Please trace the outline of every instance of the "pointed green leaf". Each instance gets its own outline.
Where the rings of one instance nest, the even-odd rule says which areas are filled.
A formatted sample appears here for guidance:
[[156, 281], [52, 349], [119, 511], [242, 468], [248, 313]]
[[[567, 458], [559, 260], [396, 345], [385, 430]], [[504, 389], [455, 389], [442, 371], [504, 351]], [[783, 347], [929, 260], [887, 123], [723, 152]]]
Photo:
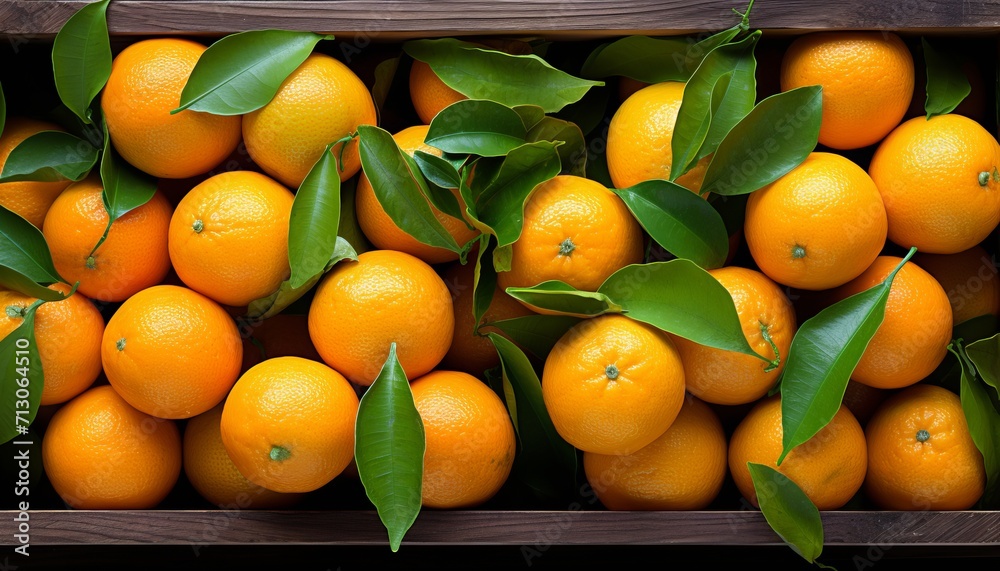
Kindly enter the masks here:
[[802, 324], [793, 338], [781, 382], [781, 396], [783, 449], [778, 461], [779, 465], [792, 449], [810, 439], [832, 419], [839, 409], [849, 380], [869, 343], [884, 319], [886, 305], [894, 277], [915, 252], [915, 247], [880, 284], [833, 304]]
[[495, 243], [488, 234], [482, 234], [479, 239], [479, 246], [474, 273], [474, 286], [473, 309], [474, 323], [478, 325], [491, 304], [497, 288], [497, 276], [492, 260], [492, 254]]
[[514, 243], [521, 234], [524, 216], [524, 204], [536, 186], [558, 175], [562, 166], [556, 145], [546, 140], [522, 145], [510, 151], [504, 159], [494, 180], [476, 198], [475, 210], [478, 220], [492, 229], [498, 240], [498, 245], [502, 247]]
[[824, 532], [819, 511], [809, 498], [795, 483], [773, 468], [766, 465], [747, 462], [761, 511], [770, 526], [783, 541], [808, 562], [813, 563], [822, 552], [824, 540]]
[[48, 301], [56, 301], [64, 298], [65, 296], [59, 292], [37, 283], [20, 273], [4, 266], [0, 266], [0, 289], [4, 289], [17, 292], [27, 296]]
[[966, 347], [966, 351], [969, 358], [975, 366], [984, 382], [989, 385], [1000, 395], [1000, 333], [987, 339], [983, 339], [970, 343]]
[[561, 161], [562, 173], [583, 177], [586, 175], [587, 146], [581, 129], [574, 123], [551, 117], [545, 117], [534, 125], [529, 131], [526, 138], [528, 142], [546, 141], [563, 143], [556, 148]]
[[481, 156], [503, 156], [513, 149], [524, 144], [527, 131], [518, 113], [508, 107], [492, 101], [471, 99], [457, 102], [445, 108], [432, 120], [424, 142], [447, 153], [470, 154]]
[[613, 302], [608, 296], [601, 293], [581, 291], [561, 281], [551, 280], [531, 287], [507, 288], [506, 292], [514, 298], [535, 308], [556, 312], [565, 315], [584, 317], [598, 316], [607, 313], [622, 313], [621, 306]]
[[719, 145], [707, 170], [701, 189], [702, 194], [710, 192], [725, 195], [747, 194], [776, 180], [802, 163], [816, 147], [822, 111], [822, 88], [818, 86], [806, 86], [768, 97], [755, 106], [751, 112], [732, 128]]
[[971, 92], [971, 86], [959, 60], [954, 55], [934, 48], [925, 38], [921, 38], [924, 57], [926, 64], [926, 94], [925, 109], [927, 120], [936, 115], [951, 113]]
[[512, 55], [489, 49], [483, 49], [452, 38], [410, 40], [403, 45], [404, 51], [415, 59], [427, 63], [438, 77], [448, 86], [471, 99], [484, 99], [498, 102], [509, 107], [521, 105], [537, 105], [547, 113], [558, 111], [567, 105], [580, 100], [591, 87], [603, 85], [603, 83], [577, 78], [553, 67], [536, 55]]
[[286, 78], [305, 61], [320, 40], [334, 38], [309, 32], [270, 29], [246, 31], [229, 35], [215, 42], [202, 53], [181, 94], [179, 107], [170, 113], [176, 113], [187, 109], [221, 115], [239, 115], [255, 111], [270, 102]]
[[540, 107], [535, 105], [519, 105], [512, 108], [521, 118], [526, 130], [530, 130], [546, 117], [545, 111]]
[[106, 11], [110, 0], [101, 0], [83, 7], [68, 19], [57, 34], [52, 47], [52, 63], [56, 89], [61, 100], [71, 111], [87, 124], [92, 122], [90, 107], [91, 103], [107, 82], [112, 69], [112, 56], [106, 18]]
[[499, 329], [515, 343], [540, 359], [545, 359], [556, 342], [572, 327], [580, 322], [580, 318], [564, 315], [529, 315], [489, 323], [488, 325]]
[[120, 217], [152, 200], [157, 188], [157, 179], [135, 168], [121, 157], [114, 148], [108, 135], [106, 123], [104, 125], [104, 148], [100, 168], [100, 172], [103, 185], [102, 199], [109, 216], [109, 226]]
[[510, 245], [500, 247], [496, 247], [493, 252], [493, 265], [496, 272], [510, 271], [512, 258], [512, 246]]
[[97, 161], [99, 151], [88, 143], [68, 133], [57, 131], [41, 131], [26, 138], [11, 151], [3, 167], [0, 182], [27, 181], [53, 182], [60, 181], [79, 181], [86, 177]]
[[[459, 187], [445, 187], [427, 179], [423, 176], [419, 161], [413, 156], [403, 153], [401, 156], [406, 163], [410, 171], [417, 174], [414, 178], [424, 195], [434, 207], [446, 214], [464, 222], [461, 206], [456, 196], [450, 189]], [[418, 150], [414, 153], [419, 153], [425, 157], [438, 158]], [[446, 160], [440, 159], [444, 164], [448, 164]], [[435, 164], [439, 166], [444, 166], [440, 163]]]
[[344, 238], [338, 236], [333, 253], [330, 257], [323, 271], [309, 278], [299, 287], [292, 288], [290, 280], [283, 281], [277, 291], [266, 297], [251, 302], [248, 306], [247, 316], [252, 319], [266, 319], [278, 314], [296, 301], [303, 297], [322, 277], [326, 273], [341, 261], [348, 260], [357, 261], [357, 254], [351, 244]]
[[292, 289], [300, 288], [314, 276], [322, 274], [337, 244], [341, 204], [340, 189], [341, 183], [336, 158], [330, 151], [334, 145], [330, 144], [310, 170], [297, 190], [290, 214], [288, 244], [288, 252], [291, 271], [289, 281]]
[[421, 172], [428, 181], [442, 188], [461, 188], [461, 176], [456, 168], [445, 158], [430, 154], [420, 150], [415, 150], [413, 157]]
[[43, 299], [53, 300], [63, 298], [62, 294], [45, 288], [31, 288], [30, 283], [47, 285], [62, 281], [54, 267], [49, 250], [41, 231], [29, 222], [4, 207], [0, 206], [0, 268], [7, 268], [0, 275], [0, 285]]
[[582, 100], [566, 107], [553, 116], [556, 118], [577, 125], [583, 135], [587, 136], [593, 132], [605, 121], [611, 92], [608, 87], [589, 90]]
[[960, 397], [970, 434], [977, 448], [983, 457], [987, 479], [985, 490], [979, 502], [983, 509], [1000, 509], [1000, 411], [1000, 405], [997, 401], [996, 394], [991, 393], [977, 376], [976, 371], [960, 343], [956, 342], [949, 346], [949, 350], [957, 357], [961, 367], [960, 383]]
[[622, 199], [645, 230], [659, 245], [677, 257], [689, 259], [704, 268], [717, 268], [723, 265], [728, 255], [729, 243], [727, 230], [721, 216], [707, 201], [689, 190], [674, 183], [661, 180], [650, 180], [625, 189], [610, 189]]
[[352, 248], [358, 254], [375, 249], [361, 230], [359, 225], [355, 206], [356, 192], [356, 178], [353, 177], [341, 183], [341, 199], [340, 218], [338, 226], [340, 235]]
[[421, 508], [423, 464], [425, 445], [424, 426], [415, 405], [409, 383], [396, 355], [396, 344], [392, 342], [388, 357], [380, 373], [361, 399], [356, 424], [355, 453], [359, 476], [368, 497], [376, 507], [380, 518], [387, 530], [392, 551], [397, 551], [405, 534], [417, 517]]
[[374, 73], [375, 77], [375, 81], [372, 90], [372, 97], [375, 104], [380, 113], [384, 107], [386, 101], [391, 87], [394, 81], [401, 57], [398, 56], [384, 60], [377, 65]]
[[0, 408], [7, 419], [0, 431], [0, 442], [6, 443], [21, 434], [27, 434], [27, 429], [33, 421], [37, 413], [44, 384], [42, 364], [35, 340], [34, 321], [35, 313], [41, 302], [37, 302], [26, 308], [22, 316], [23, 321], [19, 326], [0, 341], [0, 388], [4, 396], [0, 401]]

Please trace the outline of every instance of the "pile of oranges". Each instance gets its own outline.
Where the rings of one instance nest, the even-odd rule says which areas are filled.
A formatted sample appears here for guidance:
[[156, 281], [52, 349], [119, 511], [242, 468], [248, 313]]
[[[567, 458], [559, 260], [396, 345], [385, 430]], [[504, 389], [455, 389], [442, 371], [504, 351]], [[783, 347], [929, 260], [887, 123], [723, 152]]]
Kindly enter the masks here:
[[[484, 315], [476, 324], [473, 311], [475, 254], [464, 265], [454, 252], [424, 244], [395, 226], [362, 170], [356, 141], [331, 150], [343, 159], [342, 180], [358, 176], [354, 214], [373, 248], [335, 266], [318, 284], [306, 307], [262, 321], [245, 318], [248, 304], [272, 294], [289, 277], [288, 234], [294, 192], [329, 144], [378, 121], [372, 94], [355, 72], [331, 56], [315, 53], [284, 81], [270, 104], [243, 116], [218, 116], [188, 110], [171, 114], [204, 46], [188, 39], [136, 41], [118, 54], [100, 102], [112, 144], [125, 161], [162, 180], [152, 200], [116, 220], [95, 252], [108, 221], [97, 173], [77, 183], [0, 183], [0, 203], [41, 229], [61, 277], [80, 286], [76, 294], [38, 309], [35, 332], [45, 376], [41, 405], [58, 407], [43, 433], [44, 470], [57, 493], [71, 508], [151, 509], [165, 499], [183, 474], [212, 504], [259, 508], [289, 507], [338, 477], [352, 477], [359, 397], [376, 380], [394, 342], [426, 434], [422, 504], [434, 508], [474, 507], [492, 498], [508, 482], [519, 444], [503, 394], [483, 381], [501, 362], [487, 336], [495, 322], [534, 314], [504, 291], [555, 280], [593, 292], [617, 269], [649, 260], [649, 238], [621, 199], [598, 181], [564, 173], [537, 186], [524, 205], [523, 229]], [[708, 272], [732, 295], [749, 346], [778, 364], [703, 346], [619, 314], [580, 320], [538, 361], [544, 405], [558, 434], [582, 453], [583, 473], [607, 509], [703, 509], [715, 501], [729, 476], [748, 501], [757, 502], [747, 462], [775, 465], [782, 448], [780, 395], [773, 395], [799, 323], [821, 309], [882, 282], [912, 245], [921, 252], [895, 275], [882, 323], [855, 370], [842, 406], [830, 424], [776, 466], [822, 510], [843, 507], [864, 487], [868, 500], [885, 509], [967, 509], [982, 496], [987, 475], [955, 392], [924, 381], [944, 362], [954, 326], [975, 317], [1000, 314], [1000, 280], [988, 244], [1000, 221], [1000, 144], [978, 122], [960, 114], [905, 119], [917, 86], [912, 53], [894, 34], [816, 33], [794, 40], [781, 61], [780, 89], [823, 85], [822, 149], [748, 199], [742, 234], [747, 249], [727, 266]], [[680, 82], [626, 86], [607, 130], [607, 172], [618, 189], [671, 175], [671, 137], [686, 86]], [[418, 123], [393, 135], [401, 151], [443, 154], [424, 142], [433, 116], [464, 96], [445, 85], [425, 63], [414, 62], [408, 83]], [[0, 166], [21, 139], [59, 126], [12, 117], [0, 137]], [[0, 291], [0, 337], [16, 329], [33, 298]], [[436, 218], [461, 246], [478, 237], [476, 226], [431, 207]], [[706, 157], [677, 182], [698, 193], [710, 158]], [[878, 145], [866, 170], [841, 153]], [[209, 174], [221, 164], [235, 161], [240, 169]]]

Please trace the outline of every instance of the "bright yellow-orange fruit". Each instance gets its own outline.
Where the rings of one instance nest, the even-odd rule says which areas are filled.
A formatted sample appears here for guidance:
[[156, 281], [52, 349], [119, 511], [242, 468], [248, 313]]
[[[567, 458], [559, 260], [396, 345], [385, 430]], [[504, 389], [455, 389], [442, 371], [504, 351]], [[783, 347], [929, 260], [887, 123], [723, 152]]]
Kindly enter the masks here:
[[689, 396], [671, 426], [656, 440], [631, 455], [619, 456], [584, 453], [583, 462], [588, 481], [601, 502], [610, 510], [698, 510], [707, 507], [719, 494], [727, 472], [727, 447], [726, 436], [718, 416], [704, 403]]
[[780, 466], [775, 464], [782, 451], [782, 418], [780, 398], [776, 396], [763, 400], [750, 411], [732, 434], [729, 450], [729, 467], [735, 482], [742, 495], [754, 505], [759, 504], [747, 464], [751, 462], [767, 465], [777, 470], [797, 484], [820, 511], [840, 508], [850, 500], [861, 487], [867, 470], [868, 457], [864, 432], [858, 422], [847, 408], [842, 406], [827, 425], [810, 439], [789, 452]]
[[[343, 63], [325, 54], [314, 53], [284, 80], [273, 99], [264, 107], [243, 116], [243, 137], [251, 158], [269, 174], [287, 186], [297, 188], [328, 145], [356, 131], [359, 125], [375, 125], [377, 117], [373, 99], [365, 84]], [[352, 141], [343, 152], [343, 169], [341, 179], [346, 180], [355, 175], [361, 167], [356, 141]], [[341, 143], [330, 150], [336, 156], [341, 156]]]
[[506, 481], [512, 467], [515, 454], [515, 434], [509, 414], [499, 397], [481, 381], [465, 373], [437, 370], [413, 381], [411, 386], [414, 402], [423, 423], [426, 439], [422, 491], [423, 506], [435, 508], [460, 508], [478, 505], [493, 497]]
[[354, 430], [359, 404], [355, 391], [343, 376], [321, 363], [296, 357], [282, 357], [267, 360], [251, 369], [241, 377], [226, 400], [221, 421], [221, 433], [225, 448], [236, 467], [251, 482], [277, 492], [296, 493], [313, 491], [330, 482], [348, 466], [354, 456]]
[[680, 357], [667, 335], [648, 325], [620, 315], [607, 315], [583, 321], [572, 328], [556, 343], [545, 362], [542, 381], [543, 400], [556, 430], [567, 442], [586, 452], [615, 455], [632, 454], [660, 437], [673, 423], [685, 398], [684, 372]]
[[141, 170], [160, 178], [186, 178], [205, 173], [221, 162], [235, 150], [240, 140], [240, 118], [236, 116], [223, 116], [188, 110], [172, 115], [171, 111], [179, 107], [181, 94], [198, 60], [207, 47], [193, 41], [174, 38], [159, 38], [136, 42], [124, 49], [114, 60], [111, 74], [103, 91], [101, 105], [112, 142], [124, 159]]
[[326, 363], [355, 383], [368, 386], [372, 384], [389, 354], [390, 344], [396, 342], [398, 358], [408, 378], [412, 379], [424, 375], [436, 367], [451, 345], [454, 329], [453, 303], [448, 287], [428, 264], [408, 254], [387, 250], [373, 250], [359, 255], [357, 262], [343, 261], [329, 272], [318, 287], [309, 312], [309, 332], [314, 344]]
[[143, 412], [162, 418], [183, 419], [206, 412], [223, 400], [238, 377], [242, 360], [242, 344], [235, 323], [220, 306], [198, 293], [183, 287], [164, 285], [147, 289], [127, 299], [109, 320], [102, 343], [102, 360], [107, 377], [111, 384], [130, 404]]
[[169, 254], [175, 270], [186, 285], [222, 304], [239, 307], [272, 294], [289, 275], [288, 241], [289, 219], [294, 196], [289, 190], [266, 176], [251, 171], [234, 171], [213, 176], [192, 189], [180, 202], [171, 219], [169, 231]]
[[799, 166], [769, 185], [753, 193], [748, 200], [745, 222], [745, 236], [750, 252], [760, 268], [768, 277], [781, 284], [808, 290], [824, 290], [841, 285], [861, 274], [876, 258], [884, 245], [887, 231], [886, 210], [878, 189], [865, 171], [844, 157], [832, 153], [813, 152]]
[[912, 259], [916, 264], [933, 276], [947, 293], [952, 309], [954, 323], [958, 324], [978, 316], [991, 315], [1000, 316], [1000, 278], [995, 260], [983, 247], [976, 246], [968, 250], [954, 254], [925, 254], [919, 253]]
[[[38, 228], [42, 228], [48, 209], [64, 189], [72, 182], [70, 181], [49, 182], [19, 181], [15, 182], [0, 183], [0, 205], [23, 217]], [[8, 117], [0, 135], [0, 171], [1, 173], [11, 152], [24, 140], [42, 131], [64, 131], [61, 127], [50, 123], [17, 117]]]
[[805, 35], [791, 43], [782, 62], [781, 91], [812, 85], [822, 85], [822, 121], [819, 136], [819, 143], [835, 149], [854, 149], [877, 143], [899, 124], [908, 109], [914, 89], [914, 63], [910, 52], [898, 35], [882, 31], [874, 32], [824, 32]]
[[905, 122], [886, 137], [873, 156], [868, 170], [882, 196], [888, 216], [888, 239], [904, 247], [916, 246], [921, 252], [939, 254], [957, 253], [976, 246], [990, 234], [1000, 221], [1000, 148], [994, 136], [976, 122], [961, 115], [948, 114], [927, 119], [920, 117]]
[[150, 509], [160, 503], [173, 488], [180, 474], [182, 459], [180, 435], [175, 422], [152, 417], [133, 408], [111, 387], [106, 385], [93, 388], [72, 400], [55, 413], [45, 431], [42, 449], [45, 474], [64, 502], [77, 509]]
[[944, 388], [921, 384], [906, 389], [884, 402], [869, 422], [866, 431], [868, 445], [869, 467], [865, 484], [866, 495], [879, 507], [890, 510], [964, 510], [972, 507], [984, 493], [986, 478], [983, 458], [972, 439], [959, 397]]
[[414, 59], [409, 78], [409, 89], [412, 102], [418, 116], [423, 123], [429, 124], [442, 109], [456, 102], [467, 99], [464, 95], [446, 85], [433, 71], [429, 64]]

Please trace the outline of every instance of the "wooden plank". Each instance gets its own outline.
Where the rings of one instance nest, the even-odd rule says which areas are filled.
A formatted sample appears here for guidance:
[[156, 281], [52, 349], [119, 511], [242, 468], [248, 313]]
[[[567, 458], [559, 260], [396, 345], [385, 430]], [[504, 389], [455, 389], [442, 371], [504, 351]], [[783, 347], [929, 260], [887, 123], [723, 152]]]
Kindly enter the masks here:
[[[733, 25], [737, 20], [731, 9], [746, 4], [741, 0], [522, 0], [324, 0], [114, 0], [109, 10], [109, 30], [115, 34], [172, 34], [183, 33], [222, 34], [258, 28], [282, 28], [365, 36], [377, 40], [393, 40], [406, 35], [520, 34], [582, 34], [590, 37], [639, 33], [658, 35], [721, 29]], [[958, 29], [974, 32], [1000, 32], [1000, 0], [896, 0], [892, 1], [848, 0], [833, 2], [825, 0], [761, 0], [752, 10], [752, 26], [772, 30], [805, 30], [886, 29], [920, 31]], [[91, 0], [0, 0], [0, 35], [53, 35], [74, 12]]]
[[[592, 545], [778, 546], [783, 545], [757, 511], [643, 512], [573, 511], [427, 511], [422, 513], [406, 537], [405, 544], [429, 546]], [[386, 544], [386, 534], [374, 511], [165, 511], [49, 511], [31, 512], [31, 545], [38, 546], [93, 545], [285, 545], [289, 544], [359, 546]], [[827, 546], [943, 546], [997, 549], [1000, 545], [1000, 511], [913, 512], [835, 511], [823, 513]], [[4, 533], [2, 544], [13, 545], [12, 533]], [[4, 521], [11, 522], [14, 512], [2, 512]]]

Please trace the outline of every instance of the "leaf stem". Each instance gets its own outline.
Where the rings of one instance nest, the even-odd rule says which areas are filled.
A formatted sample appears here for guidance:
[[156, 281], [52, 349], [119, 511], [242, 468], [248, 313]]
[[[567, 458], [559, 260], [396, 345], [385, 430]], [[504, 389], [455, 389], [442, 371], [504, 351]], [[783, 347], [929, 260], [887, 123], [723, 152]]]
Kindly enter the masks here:
[[86, 264], [89, 269], [94, 269], [96, 263], [93, 257], [96, 252], [105, 241], [107, 238], [114, 220], [109, 213], [109, 221], [103, 234], [88, 256]]
[[764, 372], [768, 373], [773, 371], [779, 367], [781, 363], [781, 358], [779, 349], [773, 340], [770, 334], [768, 325], [759, 320], [759, 326], [763, 338], [771, 347], [775, 355], [775, 359], [770, 361], [769, 365], [765, 367]]

